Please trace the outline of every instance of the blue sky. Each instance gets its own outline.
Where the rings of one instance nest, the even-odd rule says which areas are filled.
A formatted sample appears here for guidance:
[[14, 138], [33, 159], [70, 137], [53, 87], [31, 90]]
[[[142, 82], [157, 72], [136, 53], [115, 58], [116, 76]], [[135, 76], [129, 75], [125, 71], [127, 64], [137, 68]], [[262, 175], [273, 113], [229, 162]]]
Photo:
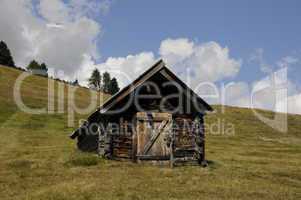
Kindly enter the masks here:
[[[215, 41], [223, 46], [227, 46], [230, 50], [230, 54], [235, 58], [243, 58], [243, 64], [239, 75], [237, 79], [252, 81], [263, 76], [256, 64], [248, 61], [256, 48], [263, 48], [266, 62], [273, 64], [283, 57], [289, 55], [300, 56], [301, 52], [301, 24], [301, 14], [300, 10], [301, 6], [301, 1], [295, 0], [284, 1], [266, 0], [240, 1], [236, 0], [228, 1], [219, 1], [215, 0], [207, 1], [161, 1], [155, 0], [151, 1], [127, 0], [123, 1], [114, 2], [110, 11], [104, 18], [100, 20], [104, 28], [104, 33], [98, 43], [99, 48], [103, 59], [112, 56], [125, 56], [129, 54], [134, 54], [145, 50], [150, 51], [157, 52], [159, 46], [161, 41], [167, 38], [174, 38], [185, 37], [200, 42]], [[297, 74], [301, 74], [301, 67], [293, 70], [292, 76]], [[296, 82], [298, 77], [295, 75]]]
[[209, 103], [223, 103], [237, 106], [250, 107], [250, 95], [256, 89], [265, 88], [265, 91], [257, 92], [256, 107], [281, 111], [276, 109], [275, 90], [266, 86], [272, 85], [271, 75], [276, 71], [284, 68], [288, 70], [287, 94], [288, 108], [289, 112], [301, 113], [301, 82], [299, 77], [301, 73], [301, 25], [301, 1], [297, 0], [280, 1], [272, 0], [223, 0], [198, 1], [154, 0], [150, 1], [132, 0], [37, 0], [1, 0], [0, 5], [0, 39], [5, 41], [11, 50], [17, 65], [24, 67], [33, 59], [45, 63], [56, 72], [60, 70], [65, 73], [59, 78], [70, 80], [79, 79], [80, 84], [87, 85], [87, 81], [92, 71], [97, 68], [101, 71], [110, 71], [118, 80], [121, 86], [128, 83], [154, 63], [158, 58], [163, 58], [171, 69], [185, 81], [190, 81], [190, 86], [195, 87], [208, 80], [220, 88], [221, 84], [232, 84], [227, 94], [227, 102], [214, 101]]

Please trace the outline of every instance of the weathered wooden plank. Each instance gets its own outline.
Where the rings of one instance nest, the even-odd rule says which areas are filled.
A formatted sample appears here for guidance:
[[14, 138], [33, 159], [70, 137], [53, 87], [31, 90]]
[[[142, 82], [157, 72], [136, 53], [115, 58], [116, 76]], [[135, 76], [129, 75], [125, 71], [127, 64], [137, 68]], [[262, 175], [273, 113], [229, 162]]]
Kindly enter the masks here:
[[167, 120], [171, 119], [172, 115], [169, 113], [154, 113], [156, 112], [151, 113], [141, 112], [137, 112], [136, 117], [137, 120], [148, 121], [160, 121]]
[[137, 155], [137, 159], [142, 160], [169, 160], [170, 158], [171, 157], [167, 155], [165, 156], [150, 155]]
[[132, 155], [131, 156], [133, 160], [133, 162], [136, 162], [137, 159], [136, 154], [137, 156], [137, 132], [135, 132], [132, 136]]
[[169, 121], [165, 121], [164, 119], [160, 125], [159, 129], [157, 130], [152, 130], [152, 134], [150, 139], [148, 143], [145, 146], [143, 153], [144, 154], [146, 155], [149, 151], [150, 149], [153, 145], [159, 136], [166, 126], [168, 122]]
[[131, 156], [132, 151], [130, 150], [121, 150], [115, 149], [114, 151], [114, 155], [125, 154], [129, 156]]

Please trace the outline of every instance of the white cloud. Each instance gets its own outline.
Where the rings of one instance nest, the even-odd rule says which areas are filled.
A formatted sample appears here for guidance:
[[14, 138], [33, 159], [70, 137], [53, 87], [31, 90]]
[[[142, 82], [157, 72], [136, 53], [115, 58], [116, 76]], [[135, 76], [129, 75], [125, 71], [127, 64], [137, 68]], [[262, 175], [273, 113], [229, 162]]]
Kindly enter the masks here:
[[296, 113], [300, 115], [300, 100], [301, 94], [298, 94], [297, 86], [291, 80], [287, 79], [286, 74], [287, 69], [283, 68], [260, 80], [255, 81], [251, 84], [244, 82], [234, 82], [227, 84], [226, 88], [225, 97], [225, 102], [222, 102], [220, 98], [218, 103], [222, 104], [235, 106], [242, 107], [254, 108], [258, 108], [280, 112]]
[[[252, 91], [253, 93], [253, 102], [251, 102], [253, 107], [258, 108], [273, 110], [274, 110], [276, 101], [276, 89], [273, 85], [273, 80], [269, 77], [267, 77], [263, 79], [255, 82], [256, 83], [253, 83]], [[251, 93], [250, 96], [251, 98]]]
[[171, 66], [180, 62], [187, 58], [193, 53], [194, 49], [194, 43], [190, 41], [186, 38], [172, 39], [168, 38], [168, 39], [162, 41], [160, 46], [159, 51], [160, 54]]
[[[287, 98], [276, 104], [276, 111], [278, 112], [282, 112], [287, 109], [287, 111], [288, 113], [299, 114], [301, 115], [301, 93], [299, 94], [295, 94], [297, 95], [290, 96]], [[287, 108], [284, 108], [282, 107], [283, 101], [285, 101], [284, 103], [287, 103]]]
[[[210, 42], [202, 44], [196, 44], [185, 38], [181, 38], [179, 39], [167, 39], [162, 41], [159, 49], [159, 53], [167, 64], [174, 71], [183, 78], [184, 81], [198, 91], [197, 92], [208, 96], [208, 93], [212, 93], [212, 89], [202, 87], [196, 88], [199, 83], [204, 83], [204, 81], [218, 81], [226, 78], [235, 77], [240, 69], [241, 61], [234, 59], [229, 56], [229, 49], [226, 47], [221, 47], [217, 42]], [[98, 68], [101, 72], [108, 71], [118, 80], [122, 88], [131, 82], [139, 75], [153, 64], [158, 59], [153, 52], [142, 52], [137, 54], [123, 57], [109, 57], [102, 63], [97, 64], [87, 55], [78, 73], [77, 77], [81, 83], [87, 85], [87, 81], [93, 69]], [[240, 82], [232, 85], [228, 88], [226, 101], [230, 104], [239, 103], [240, 106], [245, 106], [249, 105], [247, 95], [248, 92], [247, 83]], [[218, 103], [220, 99], [210, 98], [210, 102]], [[191, 74], [185, 72], [189, 67]], [[243, 98], [239, 97], [243, 94]]]
[[[48, 67], [64, 70], [67, 78], [74, 77], [75, 71], [85, 73], [84, 77], [88, 76], [89, 71], [84, 72], [83, 69], [88, 68], [86, 63], [105, 69], [117, 68], [123, 72], [129, 73], [132, 77], [152, 64], [156, 59], [153, 52], [144, 52], [128, 56], [115, 58], [113, 57], [109, 58], [103, 63], [95, 64], [94, 60], [100, 56], [97, 50], [96, 41], [102, 32], [101, 25], [92, 17], [107, 12], [111, 4], [110, 0], [99, 1], [93, 0], [88, 2], [83, 0], [71, 0], [67, 2], [62, 0], [40, 0], [34, 5], [31, 0], [2, 0], [0, 8], [0, 23], [1, 39], [7, 42], [15, 59], [16, 64], [24, 67], [33, 59], [47, 63]], [[180, 38], [178, 39], [167, 39], [162, 42], [159, 49], [159, 53], [173, 68], [178, 73], [185, 72], [185, 67], [190, 68], [194, 77], [195, 85], [199, 81], [209, 80], [214, 81], [220, 80], [224, 78], [235, 76], [239, 70], [241, 62], [229, 57], [229, 51], [227, 47], [221, 47], [217, 42], [212, 42], [201, 44], [197, 44], [186, 38]]]
[[105, 0], [100, 3], [98, 8], [104, 15], [108, 13], [112, 4], [112, 1], [108, 0]]
[[273, 66], [269, 65], [264, 59], [263, 53], [264, 55], [264, 50], [261, 48], [257, 48], [259, 49], [256, 49], [254, 53], [251, 55], [250, 60], [251, 61], [259, 62], [258, 63], [260, 67], [260, 70], [265, 73], [272, 73], [273, 69]]
[[93, 0], [88, 2], [79, 0], [79, 1], [72, 0], [67, 3], [62, 0], [40, 0], [35, 4], [30, 0], [2, 0], [0, 4], [0, 31], [1, 39], [7, 43], [12, 52], [14, 58], [17, 65], [25, 67], [31, 59], [35, 59], [41, 62], [46, 62], [49, 67], [65, 70], [63, 71], [71, 77], [84, 61], [86, 54], [94, 59], [100, 57], [96, 45], [96, 41], [99, 37], [101, 33], [101, 25], [92, 17], [101, 11], [102, 1]]
[[[32, 38], [30, 38], [30, 34], [28, 30], [32, 30], [33, 33], [37, 28], [37, 27], [41, 26], [42, 22], [34, 17], [31, 12], [31, 6], [30, 1], [7, 0], [3, 0], [0, 4], [0, 30], [1, 40], [4, 40], [8, 45], [14, 57], [15, 61], [17, 65], [21, 65], [25, 64], [25, 61], [28, 61], [30, 56], [34, 50], [31, 43]], [[17, 15], [14, 13], [18, 13]]]
[[201, 82], [206, 81], [213, 81], [213, 82], [225, 79], [226, 78], [231, 78], [236, 76], [240, 69], [242, 61], [230, 57], [229, 53], [229, 49], [226, 47], [222, 47], [216, 42], [209, 42], [201, 44], [197, 44], [184, 38], [179, 39], [169, 39], [162, 41], [161, 46], [159, 52], [162, 57], [177, 73], [181, 75], [183, 79], [187, 81], [191, 76], [193, 77], [192, 82], [190, 85], [194, 87]]
[[149, 67], [154, 64], [155, 60], [155, 55], [151, 52], [143, 52], [133, 55], [129, 55], [125, 57], [109, 57], [105, 62], [98, 64], [92, 61], [90, 57], [86, 56], [84, 62], [82, 66], [78, 72], [78, 77], [82, 84], [87, 85], [87, 81], [91, 73], [95, 68], [99, 69], [102, 73], [106, 71], [110, 72], [112, 76], [117, 78], [119, 83], [121, 87], [123, 87], [130, 83]]
[[286, 56], [282, 58], [281, 57], [280, 61], [277, 62], [277, 65], [281, 68], [289, 67], [291, 65], [296, 64], [299, 60], [298, 58], [291, 56]]
[[[121, 88], [129, 83], [157, 60], [154, 52], [143, 52], [122, 57], [109, 57], [102, 63], [97, 64], [94, 60], [100, 56], [97, 50], [96, 41], [102, 33], [101, 25], [95, 18], [102, 14], [106, 14], [112, 5], [110, 0], [99, 1], [95, 0], [88, 1], [84, 0], [71, 0], [67, 2], [62, 0], [40, 0], [36, 6], [31, 0], [1, 0], [0, 5], [0, 38], [6, 42], [11, 50], [17, 65], [26, 66], [33, 58], [41, 62], [46, 62], [48, 66], [64, 70], [66, 78], [71, 79], [78, 78], [81, 83], [86, 85], [93, 68], [98, 68], [101, 72], [110, 71], [112, 75], [118, 78]], [[214, 82], [236, 77], [241, 67], [242, 61], [231, 57], [229, 47], [222, 47], [218, 42], [197, 43], [186, 38], [179, 38], [173, 39], [169, 38], [162, 41], [158, 50], [159, 54], [176, 73], [193, 88], [203, 81], [210, 81]], [[271, 79], [267, 78], [250, 85], [244, 82], [234, 82], [228, 87], [225, 99], [225, 104], [246, 107], [250, 107], [250, 95], [251, 89], [259, 91], [255, 94], [255, 107], [280, 111], [279, 102], [275, 102], [275, 95], [269, 85]], [[296, 90], [296, 85], [288, 80], [288, 97], [281, 100], [288, 102], [288, 112], [301, 114], [301, 94]], [[266, 63], [263, 57], [264, 49], [257, 49], [251, 60], [258, 62], [263, 72], [273, 72], [273, 66]], [[288, 67], [299, 62], [299, 59], [292, 56], [285, 56], [273, 65], [281, 68]]]
[[268, 74], [272, 73], [277, 69], [276, 66], [277, 66], [280, 68], [285, 68], [290, 67], [290, 66], [299, 62], [299, 59], [295, 57], [291, 56], [287, 56], [283, 57], [273, 65], [267, 63], [265, 59], [264, 58], [264, 50], [261, 48], [259, 48], [255, 50], [255, 51], [250, 57], [250, 61], [256, 62], [259, 64], [260, 68], [261, 71]]
[[[253, 107], [271, 110], [279, 112], [285, 112], [292, 113], [301, 114], [300, 103], [300, 96], [297, 85], [293, 81], [288, 78], [287, 70], [294, 65], [299, 62], [299, 59], [293, 56], [285, 56], [283, 57], [273, 65], [267, 64], [264, 58], [263, 53], [264, 53], [263, 49], [257, 49], [251, 57], [251, 61], [256, 61], [260, 66], [261, 70], [265, 73], [269, 73], [270, 75], [261, 80], [255, 81], [251, 86], [253, 93]], [[251, 93], [248, 97], [251, 98]], [[279, 70], [274, 72], [277, 68]]]
[[63, 68], [66, 73], [72, 73], [77, 70], [84, 58], [83, 56], [86, 54], [90, 55], [95, 58], [98, 57], [96, 46], [94, 40], [100, 32], [100, 26], [94, 21], [84, 17], [83, 17], [72, 23], [65, 24], [63, 29], [59, 29], [55, 28], [43, 30], [38, 36], [36, 36], [33, 42], [35, 47], [38, 48], [38, 54], [35, 56], [47, 63], [49, 66], [57, 68]]
[[149, 67], [154, 64], [155, 60], [154, 54], [151, 52], [144, 52], [134, 55], [129, 55], [125, 57], [111, 57], [106, 60], [106, 62], [97, 65], [98, 69], [100, 69], [100, 71], [110, 71], [110, 73], [118, 79], [122, 87], [130, 83]]
[[63, 1], [59, 0], [50, 0], [52, 1], [46, 0], [40, 0], [38, 7], [39, 14], [46, 20], [50, 22], [59, 23], [64, 23], [70, 20], [69, 13], [69, 9], [68, 7]]
[[[212, 42], [201, 44], [195, 44], [184, 37], [179, 39], [167, 39], [162, 41], [159, 49], [159, 53], [167, 64], [189, 84], [195, 86], [202, 81], [215, 81], [230, 77], [234, 77], [239, 71], [241, 62], [229, 57], [229, 52], [228, 48], [222, 48], [217, 42]], [[91, 60], [87, 61], [91, 58], [86, 56], [86, 60], [79, 71], [81, 75], [83, 83], [87, 85], [87, 80], [91, 72], [94, 68], [98, 68], [101, 71], [109, 71], [119, 80], [121, 87], [122, 87], [130, 83], [136, 77], [152, 65], [158, 59], [153, 52], [143, 52], [136, 54], [123, 57], [109, 57], [102, 63], [97, 64]], [[191, 74], [185, 74], [185, 68], [189, 68], [193, 74], [191, 79]]]
[[49, 23], [45, 25], [49, 28], [62, 28], [63, 30], [64, 26], [63, 24], [55, 23]]
[[109, 11], [113, 2], [113, 0], [88, 0], [90, 1], [84, 0], [70, 0], [69, 4], [70, 10], [70, 15], [77, 16], [75, 17], [87, 16], [93, 18], [97, 17], [102, 14], [102, 15], [106, 15]]
[[[197, 89], [196, 86], [200, 83], [204, 83], [204, 81], [218, 81], [227, 78], [235, 77], [239, 71], [242, 61], [234, 59], [229, 56], [229, 49], [226, 47], [221, 47], [217, 42], [210, 42], [202, 44], [195, 44], [186, 38], [174, 39], [170, 39], [162, 40], [159, 50], [159, 54], [168, 65], [175, 72], [183, 78], [183, 80], [197, 90], [202, 96], [214, 94], [214, 92], [210, 86], [207, 88], [201, 87]], [[95, 67], [102, 71], [110, 71], [119, 80], [121, 87], [123, 87], [132, 81], [140, 74], [153, 64], [157, 60], [152, 52], [144, 52], [137, 54], [124, 57], [110, 57], [104, 63], [96, 64], [88, 63], [86, 69], [90, 66], [90, 70], [91, 72]], [[249, 91], [248, 84], [243, 82], [239, 82], [237, 83], [233, 83], [227, 89], [226, 103], [229, 105], [249, 106]], [[209, 98], [211, 103], [219, 103], [221, 99]], [[191, 74], [187, 73], [186, 68], [189, 68]], [[89, 72], [84, 80], [87, 80], [90, 74]]]
[[225, 86], [225, 94], [224, 101], [226, 102], [221, 102], [227, 105], [243, 107], [250, 107], [250, 88], [248, 83], [244, 82], [231, 82]]
[[290, 80], [286, 80], [286, 83], [282, 86], [273, 86], [272, 79], [269, 77], [259, 81], [255, 82], [253, 88], [254, 91], [257, 91], [254, 97], [256, 99], [253, 103], [254, 107], [259, 108], [271, 110], [278, 112], [284, 112], [297, 114], [301, 114], [301, 95], [297, 89], [297, 85]]

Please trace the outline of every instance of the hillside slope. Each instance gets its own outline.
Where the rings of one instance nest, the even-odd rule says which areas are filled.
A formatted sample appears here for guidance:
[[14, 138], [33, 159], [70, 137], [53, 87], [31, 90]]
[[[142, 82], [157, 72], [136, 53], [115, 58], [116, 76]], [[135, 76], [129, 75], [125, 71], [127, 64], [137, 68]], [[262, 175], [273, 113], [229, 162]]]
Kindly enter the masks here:
[[[301, 199], [301, 116], [289, 115], [288, 120], [288, 133], [281, 133], [276, 131], [259, 121], [249, 109], [226, 107], [225, 113], [220, 113], [221, 106], [215, 106], [216, 112], [207, 116], [206, 156], [209, 161], [209, 167], [188, 166], [171, 169], [164, 167], [134, 164], [129, 162], [120, 162], [103, 160], [92, 154], [87, 154], [78, 152], [73, 141], [69, 139], [68, 135], [74, 128], [67, 127], [67, 114], [27, 114], [19, 110], [13, 99], [14, 80], [23, 72], [15, 69], [0, 66], [0, 193], [1, 199], [151, 199]], [[32, 76], [27, 78], [21, 88], [23, 100], [27, 106], [38, 108], [47, 106], [47, 79], [39, 76]], [[76, 93], [76, 105], [83, 107], [89, 104], [89, 91], [81, 87]], [[232, 134], [216, 134], [216, 121], [219, 126], [232, 124], [234, 128]], [[107, 96], [101, 94], [96, 100], [100, 105]], [[274, 113], [265, 111], [259, 111], [266, 116], [272, 117]], [[76, 127], [79, 119], [87, 116], [75, 115]], [[55, 108], [59, 104], [55, 98]], [[56, 92], [59, 83], [55, 82]], [[64, 105], [66, 110], [67, 106], [65, 97]], [[65, 94], [68, 86], [64, 86]]]

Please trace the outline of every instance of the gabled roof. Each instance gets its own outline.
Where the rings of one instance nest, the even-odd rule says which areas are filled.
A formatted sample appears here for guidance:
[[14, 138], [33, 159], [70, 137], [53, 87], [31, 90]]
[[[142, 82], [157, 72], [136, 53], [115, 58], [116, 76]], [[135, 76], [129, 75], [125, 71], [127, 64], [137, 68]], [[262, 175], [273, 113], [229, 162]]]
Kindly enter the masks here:
[[98, 110], [100, 113], [104, 113], [108, 110], [114, 105], [118, 102], [120, 101], [142, 84], [145, 82], [155, 74], [158, 72], [161, 72], [161, 74], [171, 81], [175, 81], [176, 82], [185, 89], [188, 90], [193, 97], [196, 97], [197, 101], [204, 106], [207, 111], [213, 111], [212, 107], [208, 104], [200, 97], [190, 88], [180, 79], [170, 70], [168, 69], [162, 59], [158, 61], [151, 67], [143, 73], [136, 79], [130, 84], [125, 87], [105, 102]]
[[130, 84], [122, 89], [105, 102], [103, 105], [88, 117], [88, 123], [83, 124], [83, 125], [72, 133], [70, 137], [73, 139], [77, 137], [79, 135], [80, 129], [88, 125], [96, 120], [100, 116], [105, 113], [117, 103], [124, 99], [124, 98], [132, 92], [138, 87], [144, 83], [152, 77], [157, 73], [161, 73], [167, 80], [177, 82], [181, 87], [189, 92], [190, 97], [195, 97], [199, 104], [200, 103], [205, 109], [205, 111], [213, 111], [212, 107], [208, 104], [200, 97], [180, 79], [170, 70], [168, 69], [162, 59], [156, 62], [156, 63], [143, 73], [136, 79]]

